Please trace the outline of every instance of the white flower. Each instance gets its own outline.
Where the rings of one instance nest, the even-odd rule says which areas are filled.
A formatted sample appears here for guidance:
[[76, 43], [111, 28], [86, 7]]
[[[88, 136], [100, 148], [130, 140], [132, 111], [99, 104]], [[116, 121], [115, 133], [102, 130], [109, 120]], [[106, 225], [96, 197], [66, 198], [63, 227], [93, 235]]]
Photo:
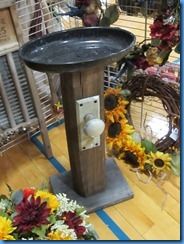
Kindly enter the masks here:
[[21, 240], [34, 240], [33, 237], [31, 237], [29, 238], [25, 239], [27, 238], [21, 238]]
[[6, 199], [1, 199], [0, 202], [0, 210], [6, 210], [7, 206], [8, 208], [9, 203], [10, 202]]
[[56, 230], [60, 231], [63, 235], [68, 236], [69, 236], [73, 239], [71, 240], [77, 240], [77, 237], [75, 232], [74, 229], [69, 229], [68, 225], [64, 224], [64, 221], [62, 220], [58, 220], [51, 228], [52, 231]]
[[60, 194], [56, 194], [56, 196], [60, 204], [57, 211], [57, 215], [62, 215], [63, 212], [67, 212], [69, 211], [74, 212], [76, 209], [83, 208], [79, 205], [78, 205], [76, 201], [68, 199], [66, 196], [66, 194], [64, 194], [58, 193]]

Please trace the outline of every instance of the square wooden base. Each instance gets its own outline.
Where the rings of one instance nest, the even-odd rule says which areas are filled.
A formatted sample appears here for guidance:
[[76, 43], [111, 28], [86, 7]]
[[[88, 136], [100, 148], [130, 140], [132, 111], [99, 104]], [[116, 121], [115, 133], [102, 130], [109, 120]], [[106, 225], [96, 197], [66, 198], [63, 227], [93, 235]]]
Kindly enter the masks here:
[[86, 208], [88, 213], [94, 212], [95, 211], [115, 204], [129, 199], [133, 198], [133, 193], [119, 169], [115, 162], [112, 158], [110, 158], [106, 160], [106, 188], [101, 192], [95, 194], [88, 197], [85, 197], [81, 196], [73, 190], [72, 185], [72, 180], [70, 172], [68, 174], [68, 172], [64, 175], [55, 175], [51, 176], [50, 181], [53, 193], [55, 194], [60, 193], [66, 193], [69, 198], [73, 200], [76, 200], [78, 203]]

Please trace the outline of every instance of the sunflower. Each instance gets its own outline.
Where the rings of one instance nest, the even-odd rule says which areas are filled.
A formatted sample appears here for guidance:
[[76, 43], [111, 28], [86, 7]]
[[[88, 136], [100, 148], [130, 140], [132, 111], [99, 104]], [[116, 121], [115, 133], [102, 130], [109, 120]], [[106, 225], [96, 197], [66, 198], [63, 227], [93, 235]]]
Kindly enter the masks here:
[[107, 124], [107, 129], [106, 127], [107, 134], [106, 143], [107, 141], [107, 146], [110, 151], [115, 148], [118, 150], [119, 149], [123, 147], [124, 141], [129, 140], [127, 139], [132, 137], [130, 136], [134, 131], [133, 127], [132, 126], [128, 124], [127, 120], [125, 118], [121, 120], [120, 121]]
[[40, 197], [42, 201], [46, 201], [47, 203], [47, 207], [51, 209], [52, 212], [58, 208], [59, 206], [59, 202], [56, 196], [51, 193], [50, 193], [46, 191], [39, 190], [35, 193], [35, 197]]
[[105, 91], [104, 100], [105, 114], [105, 118], [106, 122], [115, 122], [121, 119], [122, 118], [124, 118], [127, 111], [126, 110], [126, 106], [128, 103], [129, 102], [122, 98], [122, 97], [120, 94], [121, 89], [116, 89], [110, 88]]
[[16, 228], [12, 226], [12, 221], [9, 219], [5, 217], [0, 216], [0, 240], [15, 240], [15, 239], [11, 234]]
[[73, 240], [71, 236], [61, 232], [60, 230], [56, 230], [54, 231], [50, 231], [52, 232], [48, 233], [48, 239], [51, 240]]
[[158, 152], [153, 153], [153, 152], [150, 153], [149, 158], [149, 162], [152, 166], [152, 171], [157, 175], [162, 171], [166, 171], [171, 169], [171, 162], [172, 160], [169, 154], [167, 153], [165, 153], [157, 151]]
[[144, 151], [144, 148], [141, 147], [141, 145], [135, 142], [134, 142], [131, 138], [126, 141], [125, 142], [122, 146], [122, 148], [119, 155], [119, 159], [123, 159], [125, 163], [129, 164], [133, 167], [138, 168], [143, 168], [146, 160], [146, 155]]

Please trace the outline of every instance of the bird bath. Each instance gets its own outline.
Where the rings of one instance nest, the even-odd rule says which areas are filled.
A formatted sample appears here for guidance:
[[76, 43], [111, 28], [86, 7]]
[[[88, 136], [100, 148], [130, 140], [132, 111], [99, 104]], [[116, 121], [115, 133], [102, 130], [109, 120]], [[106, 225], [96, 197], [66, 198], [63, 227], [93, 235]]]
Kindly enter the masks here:
[[69, 172], [64, 175], [52, 175], [50, 181], [54, 193], [64, 192], [71, 198], [76, 200], [81, 204], [86, 207], [88, 212], [92, 212], [98, 209], [132, 198], [133, 194], [127, 183], [113, 159], [109, 158], [105, 160], [105, 149], [104, 126], [103, 120], [104, 116], [103, 91], [104, 91], [104, 67], [123, 58], [130, 50], [136, 41], [134, 35], [127, 31], [119, 28], [97, 27], [91, 27], [89, 28], [77, 28], [53, 33], [27, 43], [20, 48], [20, 56], [28, 67], [38, 71], [60, 73], [61, 83], [61, 88], [64, 110], [64, 114], [71, 173]]

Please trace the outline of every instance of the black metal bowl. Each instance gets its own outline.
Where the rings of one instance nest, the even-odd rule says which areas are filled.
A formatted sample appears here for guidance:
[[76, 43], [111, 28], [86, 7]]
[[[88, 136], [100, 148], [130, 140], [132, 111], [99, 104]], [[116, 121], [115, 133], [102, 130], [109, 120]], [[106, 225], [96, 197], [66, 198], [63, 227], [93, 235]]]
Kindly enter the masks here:
[[135, 42], [135, 36], [131, 33], [125, 30], [119, 28], [97, 27], [82, 28], [75, 28], [67, 30], [52, 33], [45, 36], [29, 42], [24, 45], [20, 48], [20, 56], [24, 61], [26, 65], [32, 69], [45, 72], [54, 72], [58, 73], [80, 71], [89, 68], [99, 66], [104, 66], [119, 60], [126, 55], [133, 46]]

